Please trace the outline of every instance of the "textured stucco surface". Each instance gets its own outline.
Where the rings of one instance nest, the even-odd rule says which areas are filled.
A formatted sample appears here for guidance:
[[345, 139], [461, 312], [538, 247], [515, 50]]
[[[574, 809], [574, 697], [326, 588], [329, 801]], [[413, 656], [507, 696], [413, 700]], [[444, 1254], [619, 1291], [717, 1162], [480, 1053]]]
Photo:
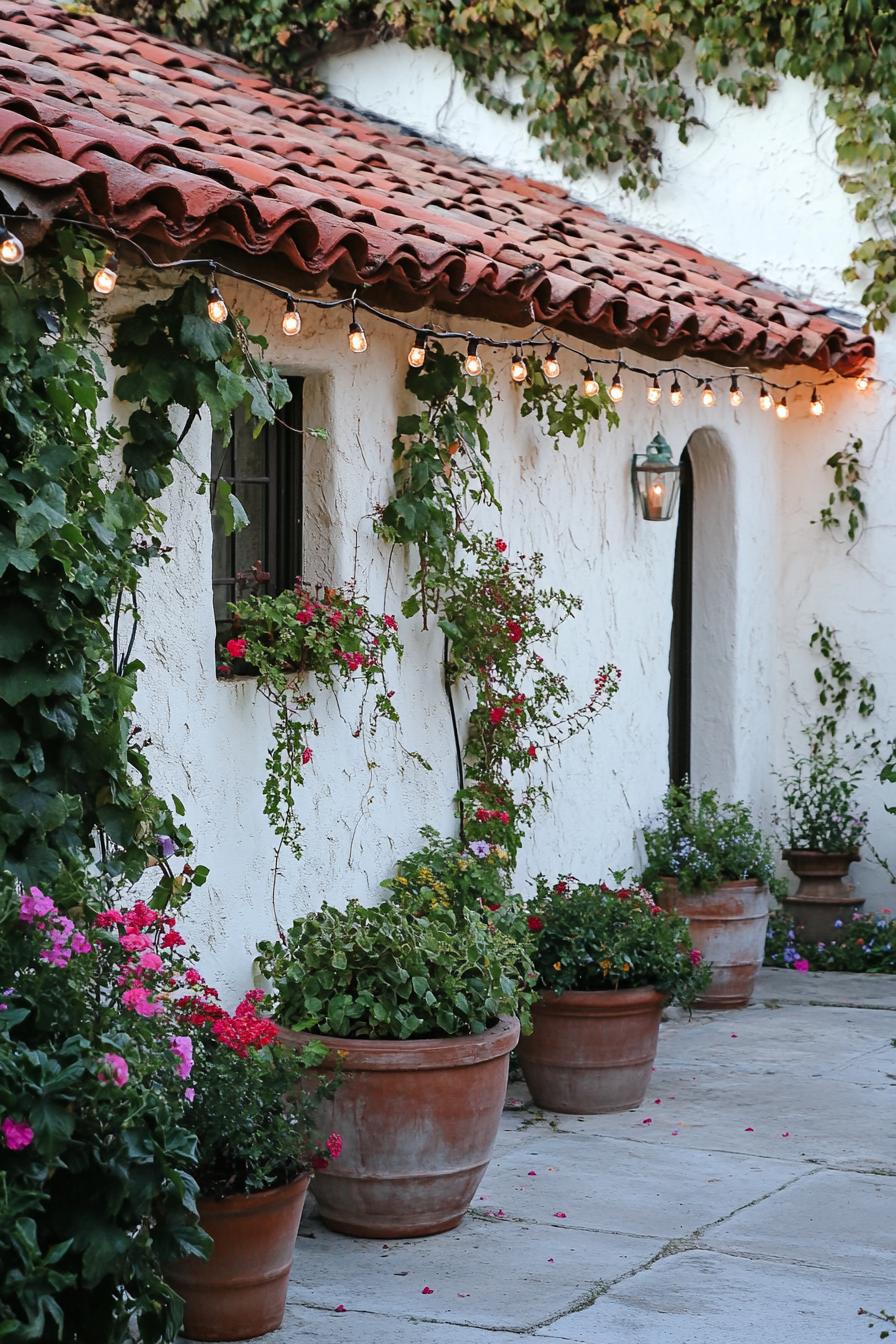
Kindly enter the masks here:
[[[623, 668], [622, 690], [610, 710], [587, 734], [572, 741], [548, 779], [555, 807], [539, 819], [521, 857], [520, 881], [543, 869], [599, 877], [636, 859], [638, 824], [655, 807], [666, 783], [668, 667], [674, 525], [649, 525], [633, 517], [629, 457], [661, 429], [678, 453], [691, 437], [698, 493], [694, 776], [749, 799], [768, 817], [774, 805], [773, 769], [798, 729], [798, 695], [810, 695], [811, 666], [804, 647], [815, 615], [837, 626], [858, 669], [874, 674], [886, 730], [894, 703], [893, 450], [885, 435], [896, 404], [887, 388], [864, 400], [847, 386], [824, 390], [828, 413], [819, 424], [807, 416], [807, 392], [793, 399], [793, 417], [783, 425], [754, 404], [704, 410], [692, 394], [681, 409], [646, 405], [643, 380], [630, 378], [618, 430], [592, 429], [583, 448], [567, 442], [556, 453], [531, 419], [520, 420], [503, 367], [490, 431], [503, 516], [494, 529], [516, 549], [545, 551], [549, 579], [582, 596], [585, 610], [562, 634], [556, 652], [580, 701], [587, 696], [596, 664], [612, 658]], [[208, 504], [185, 469], [164, 501], [173, 556], [145, 585], [136, 654], [146, 663], [139, 694], [143, 726], [152, 733], [155, 780], [183, 797], [210, 883], [192, 901], [188, 919], [211, 974], [232, 995], [249, 984], [254, 944], [276, 930], [269, 892], [273, 841], [261, 811], [261, 787], [271, 711], [250, 682], [218, 683], [214, 676]], [[789, 84], [763, 115], [706, 96], [709, 129], [684, 148], [669, 141], [666, 184], [648, 202], [624, 198], [609, 181], [577, 183], [577, 193], [650, 227], [758, 269], [797, 289], [856, 307], [837, 279], [856, 231], [831, 165], [830, 136], [807, 89]], [[308, 830], [301, 866], [286, 858], [277, 901], [281, 923], [327, 899], [370, 898], [424, 823], [451, 828], [454, 773], [449, 721], [438, 674], [439, 638], [404, 622], [405, 660], [393, 676], [402, 728], [382, 727], [374, 741], [351, 739], [352, 701], [320, 703], [322, 731], [301, 803]], [[228, 285], [227, 296], [271, 340], [269, 355], [285, 372], [306, 375], [306, 424], [327, 428], [328, 440], [308, 439], [305, 450], [305, 576], [339, 583], [357, 568], [360, 585], [384, 611], [396, 611], [405, 592], [403, 558], [389, 555], [372, 533], [371, 510], [389, 496], [391, 442], [396, 415], [410, 407], [403, 384], [407, 338], [371, 318], [366, 357], [347, 354], [344, 317], [307, 311], [298, 341], [280, 335], [278, 307], [256, 291]], [[487, 113], [461, 91], [442, 56], [389, 46], [344, 59], [325, 71], [335, 92], [520, 171], [556, 178], [520, 126]], [[829, 488], [823, 461], [854, 431], [867, 445], [870, 527], [852, 554], [811, 525]], [[878, 847], [892, 854], [880, 787], [868, 789]], [[196, 469], [208, 469], [209, 432], [200, 426], [187, 447]], [[886, 881], [862, 864], [863, 891], [877, 904], [888, 904]], [[894, 342], [882, 339], [879, 374], [892, 376]], [[406, 752], [419, 751], [433, 766], [427, 773]]]

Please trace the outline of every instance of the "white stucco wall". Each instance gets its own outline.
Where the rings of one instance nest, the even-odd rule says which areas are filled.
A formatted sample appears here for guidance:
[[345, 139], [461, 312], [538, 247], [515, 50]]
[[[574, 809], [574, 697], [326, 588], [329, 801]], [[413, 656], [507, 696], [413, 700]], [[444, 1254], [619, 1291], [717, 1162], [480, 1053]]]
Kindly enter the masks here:
[[[583, 449], [569, 442], [556, 454], [531, 419], [521, 420], [503, 367], [490, 432], [503, 515], [495, 529], [516, 549], [545, 551], [549, 580], [583, 596], [584, 612], [562, 635], [557, 654], [579, 699], [587, 697], [596, 664], [612, 658], [623, 670], [621, 694], [589, 733], [570, 742], [548, 780], [555, 807], [539, 819], [522, 855], [519, 877], [562, 869], [597, 878], [636, 859], [636, 831], [666, 787], [670, 606], [675, 528], [635, 519], [629, 479], [630, 458], [660, 429], [678, 453], [697, 430], [713, 430], [694, 441], [699, 507], [698, 644], [695, 775], [771, 814], [775, 799], [773, 771], [797, 725], [791, 684], [809, 695], [811, 668], [805, 646], [815, 614], [837, 626], [858, 667], [875, 675], [885, 731], [896, 699], [890, 498], [894, 467], [886, 430], [895, 405], [887, 388], [863, 400], [848, 386], [826, 389], [827, 416], [809, 420], [806, 395], [796, 399], [791, 420], [782, 424], [749, 401], [735, 411], [724, 396], [707, 412], [692, 394], [680, 409], [647, 406], [641, 381], [630, 379], [618, 429], [593, 428]], [[144, 620], [134, 652], [146, 662], [139, 693], [142, 722], [152, 733], [155, 782], [185, 798], [200, 860], [211, 866], [210, 883], [193, 897], [188, 921], [211, 974], [230, 995], [249, 985], [254, 944], [276, 931], [269, 890], [274, 844], [260, 804], [270, 710], [251, 684], [215, 680], [210, 585], [211, 535], [206, 503], [185, 470], [164, 499], [174, 557], [150, 576], [143, 594]], [[577, 194], [640, 223], [756, 269], [805, 293], [856, 306], [838, 278], [856, 231], [830, 161], [830, 137], [808, 89], [790, 84], [763, 114], [706, 97], [709, 129], [684, 148], [669, 137], [666, 184], [648, 202], [625, 198], [604, 178], [576, 184]], [[451, 829], [454, 765], [448, 715], [439, 677], [440, 638], [402, 622], [407, 655], [393, 679], [402, 728], [381, 727], [375, 743], [352, 740], [347, 705], [321, 703], [322, 730], [302, 801], [307, 844], [301, 865], [286, 855], [277, 903], [281, 923], [327, 899], [370, 898], [424, 823]], [[279, 308], [256, 291], [227, 286], [227, 297], [271, 340], [269, 355], [283, 371], [306, 376], [306, 424], [326, 427], [330, 438], [306, 443], [306, 577], [339, 583], [351, 574], [357, 529], [360, 585], [383, 610], [397, 613], [404, 590], [402, 565], [394, 560], [387, 590], [385, 549], [373, 535], [369, 512], [391, 492], [391, 443], [396, 415], [409, 407], [403, 387], [407, 338], [365, 318], [371, 348], [363, 358], [346, 353], [344, 315], [306, 311], [302, 336], [289, 342], [279, 331]], [[337, 94], [517, 170], [558, 180], [520, 126], [486, 112], [461, 91], [445, 58], [392, 45], [344, 58], [323, 71]], [[823, 462], [853, 431], [874, 451], [867, 490], [872, 525], [851, 555], [811, 525], [829, 488]], [[878, 815], [874, 842], [894, 857], [878, 786], [866, 794]], [[873, 903], [888, 904], [885, 881], [863, 864], [862, 887]], [[187, 448], [197, 469], [208, 469], [209, 433], [195, 432]], [[894, 345], [882, 339], [879, 375], [893, 377]], [[427, 757], [431, 773], [410, 761], [402, 747]]]

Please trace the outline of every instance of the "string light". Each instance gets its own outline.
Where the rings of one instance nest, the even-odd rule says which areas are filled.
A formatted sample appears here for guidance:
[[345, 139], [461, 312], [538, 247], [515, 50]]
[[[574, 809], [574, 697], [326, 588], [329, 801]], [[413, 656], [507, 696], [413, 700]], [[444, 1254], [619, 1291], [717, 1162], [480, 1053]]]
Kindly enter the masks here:
[[739, 386], [737, 377], [733, 376], [731, 380], [729, 392], [729, 401], [732, 407], [738, 407], [743, 403], [744, 395]]
[[783, 395], [775, 408], [777, 417], [781, 420], [784, 420], [788, 418], [790, 413], [787, 403], [786, 395]]
[[764, 384], [762, 384], [760, 389], [759, 402], [760, 410], [767, 411], [771, 410], [774, 404], [774, 399]]
[[622, 401], [624, 394], [624, 389], [621, 378], [622, 364], [620, 360], [617, 365], [612, 384], [609, 389], [609, 396], [614, 403], [618, 403]]
[[107, 251], [101, 266], [94, 276], [93, 281], [93, 288], [97, 293], [106, 296], [112, 293], [117, 283], [118, 277], [118, 262], [116, 257], [111, 251]]
[[[855, 388], [859, 393], [863, 393], [870, 388], [872, 381], [868, 374], [862, 373], [855, 380]], [[2, 251], [2, 243], [0, 243], [0, 251]]]
[[701, 400], [704, 407], [711, 408], [716, 405], [716, 396], [710, 380], [705, 380], [703, 390], [701, 394]]
[[227, 319], [228, 315], [228, 308], [218, 288], [214, 284], [209, 288], [208, 305], [208, 317], [214, 323], [219, 325], [224, 323]]
[[281, 322], [281, 327], [283, 334], [289, 337], [297, 336], [302, 328], [301, 317], [294, 299], [291, 295], [287, 298], [286, 307]]
[[815, 416], [818, 417], [824, 414], [824, 404], [822, 400], [818, 395], [816, 388], [813, 388], [812, 394], [810, 400], [810, 413]]
[[670, 401], [672, 405], [678, 407], [683, 403], [684, 397], [683, 391], [676, 375], [670, 390]]
[[469, 377], [477, 377], [481, 375], [483, 370], [482, 360], [478, 353], [478, 340], [474, 339], [470, 339], [468, 343], [467, 352], [464, 362], [464, 368]]
[[5, 224], [0, 229], [0, 261], [7, 265], [15, 265], [21, 263], [25, 254], [24, 246], [19, 238], [8, 230]]
[[516, 383], [521, 383], [525, 381], [527, 376], [527, 369], [522, 352], [519, 348], [513, 353], [511, 364], [511, 379]]
[[582, 380], [581, 391], [582, 395], [589, 397], [593, 397], [597, 395], [599, 390], [599, 385], [592, 369], [588, 367], [582, 371]]
[[429, 337], [429, 333], [421, 329], [416, 334], [413, 344], [408, 352], [407, 361], [410, 366], [416, 368], [422, 367], [426, 358], [427, 344]]
[[543, 361], [542, 366], [543, 371], [546, 378], [553, 380], [559, 377], [561, 370], [559, 361], [557, 357], [559, 349], [559, 343], [553, 342], [550, 347], [548, 354]]
[[369, 348], [365, 332], [357, 319], [357, 307], [354, 296], [351, 301], [351, 318], [348, 330], [348, 342], [351, 353], [362, 354]]
[[662, 395], [662, 390], [656, 376], [655, 375], [653, 381], [646, 393], [648, 403], [655, 405], [660, 402]]

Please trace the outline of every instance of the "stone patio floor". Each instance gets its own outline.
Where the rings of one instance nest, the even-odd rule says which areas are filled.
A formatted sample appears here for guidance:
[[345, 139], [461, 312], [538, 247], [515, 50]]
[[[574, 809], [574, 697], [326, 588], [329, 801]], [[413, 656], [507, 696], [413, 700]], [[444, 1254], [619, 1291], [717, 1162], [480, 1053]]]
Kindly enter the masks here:
[[650, 1093], [639, 1111], [607, 1117], [558, 1116], [533, 1110], [522, 1084], [513, 1084], [494, 1158], [468, 1216], [455, 1233], [385, 1245], [329, 1234], [310, 1209], [299, 1239], [284, 1328], [267, 1338], [270, 1344], [500, 1344], [526, 1339], [583, 1344], [765, 1344], [777, 1337], [789, 1344], [849, 1344], [878, 1338], [857, 1314], [859, 1307], [896, 1309], [896, 989], [896, 977], [819, 975], [763, 970], [754, 1004], [744, 1011], [673, 1018], [664, 1024]]

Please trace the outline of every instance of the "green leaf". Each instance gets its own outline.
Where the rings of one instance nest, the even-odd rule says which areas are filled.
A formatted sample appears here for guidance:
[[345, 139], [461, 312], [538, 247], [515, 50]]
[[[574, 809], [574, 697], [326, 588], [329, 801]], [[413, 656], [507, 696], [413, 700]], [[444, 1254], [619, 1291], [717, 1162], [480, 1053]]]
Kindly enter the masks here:
[[225, 536], [244, 529], [249, 523], [249, 517], [227, 481], [219, 479], [216, 486], [214, 509], [215, 514], [223, 521]]

